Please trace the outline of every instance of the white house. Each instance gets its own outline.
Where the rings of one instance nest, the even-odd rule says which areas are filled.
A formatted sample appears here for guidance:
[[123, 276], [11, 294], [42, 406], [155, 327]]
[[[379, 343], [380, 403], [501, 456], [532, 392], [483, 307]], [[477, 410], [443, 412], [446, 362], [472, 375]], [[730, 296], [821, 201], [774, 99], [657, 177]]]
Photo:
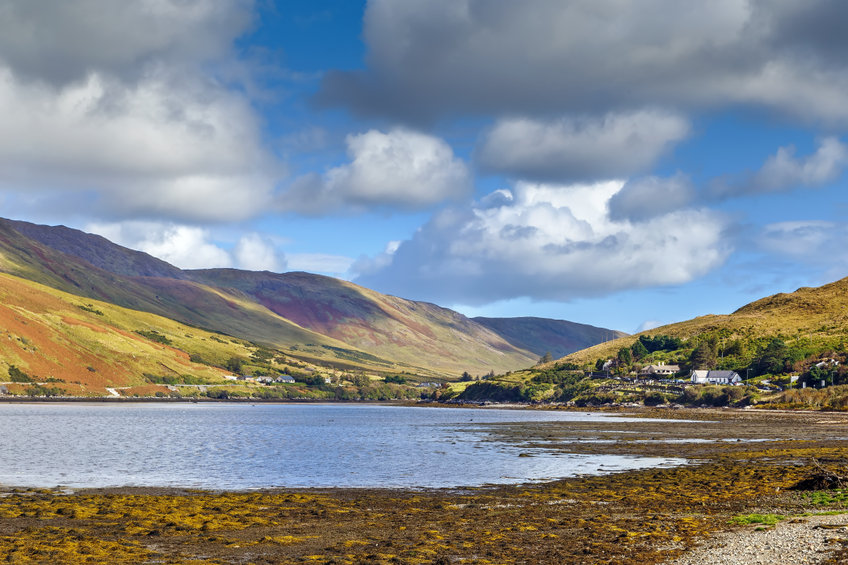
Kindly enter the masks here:
[[741, 383], [742, 379], [739, 374], [734, 371], [720, 370], [693, 370], [691, 374], [691, 382], [694, 384], [719, 384], [728, 385]]
[[291, 384], [295, 383], [295, 379], [291, 376], [287, 374], [283, 374], [279, 376], [278, 376], [276, 380], [278, 382]]

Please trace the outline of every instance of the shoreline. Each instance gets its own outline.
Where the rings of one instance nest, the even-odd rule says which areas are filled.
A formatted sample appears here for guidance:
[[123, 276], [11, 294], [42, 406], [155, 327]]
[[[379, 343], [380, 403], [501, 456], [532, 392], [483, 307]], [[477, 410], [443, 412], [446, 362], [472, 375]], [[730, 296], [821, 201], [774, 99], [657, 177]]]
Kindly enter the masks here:
[[[780, 413], [745, 410], [655, 411], [656, 419], [630, 424], [632, 439], [605, 443], [577, 442], [582, 453], [678, 454], [695, 464], [562, 479], [546, 483], [428, 490], [324, 488], [229, 491], [142, 488], [80, 489], [69, 492], [32, 489], [0, 495], [0, 555], [38, 561], [87, 562], [309, 563], [604, 563], [652, 565], [700, 555], [699, 560], [678, 563], [711, 563], [733, 547], [729, 538], [760, 543], [756, 526], [731, 525], [730, 518], [755, 514], [780, 514], [788, 519], [765, 531], [790, 532], [817, 525], [802, 517], [805, 513], [848, 512], [848, 497], [821, 504], [821, 500], [790, 488], [815, 471], [814, 461], [842, 469], [848, 461], [848, 439], [844, 437], [848, 416], [841, 413]], [[573, 442], [574, 426], [531, 426], [503, 432], [522, 435], [523, 444], [553, 448]], [[842, 551], [837, 543], [824, 548], [796, 547], [811, 564], [846, 556], [818, 551]], [[609, 432], [602, 422], [583, 426], [600, 438]], [[721, 441], [700, 443], [704, 433], [722, 429]], [[661, 433], [683, 442], [671, 443], [652, 440]], [[841, 530], [833, 529], [826, 538], [840, 537]], [[725, 561], [742, 564], [757, 561]]]

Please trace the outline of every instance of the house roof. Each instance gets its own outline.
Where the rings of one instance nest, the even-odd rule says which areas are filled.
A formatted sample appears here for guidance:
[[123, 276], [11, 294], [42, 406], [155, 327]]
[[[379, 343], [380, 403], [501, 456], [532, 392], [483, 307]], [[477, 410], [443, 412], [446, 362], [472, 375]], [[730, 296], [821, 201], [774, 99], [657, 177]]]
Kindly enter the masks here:
[[739, 376], [737, 372], [730, 370], [693, 370], [691, 375], [695, 377], [708, 378], [732, 378], [736, 376]]

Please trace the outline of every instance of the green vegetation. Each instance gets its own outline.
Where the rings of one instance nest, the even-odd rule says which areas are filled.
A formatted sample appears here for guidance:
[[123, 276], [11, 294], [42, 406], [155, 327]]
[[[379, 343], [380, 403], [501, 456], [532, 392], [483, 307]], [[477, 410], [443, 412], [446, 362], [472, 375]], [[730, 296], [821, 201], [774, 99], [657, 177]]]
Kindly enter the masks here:
[[[462, 401], [563, 402], [578, 405], [642, 403], [648, 405], [675, 403], [692, 406], [755, 406], [769, 408], [799, 408], [835, 410], [848, 410], [848, 315], [841, 314], [848, 309], [848, 278], [817, 289], [801, 289], [789, 295], [778, 295], [755, 302], [728, 316], [706, 316], [607, 342], [567, 356], [560, 360], [523, 371], [487, 379], [486, 384], [434, 392], [433, 398]], [[691, 370], [734, 370], [747, 386], [719, 386], [693, 385], [685, 380]], [[649, 366], [675, 365], [680, 368], [676, 375], [660, 375], [644, 370]]]
[[61, 388], [35, 384], [35, 385], [27, 387], [24, 391], [24, 394], [31, 397], [55, 397], [65, 395]]
[[801, 495], [805, 500], [812, 504], [819, 506], [824, 506], [836, 504], [844, 506], [844, 505], [848, 504], [848, 491], [841, 489], [836, 489], [834, 490], [823, 490], [806, 492], [802, 492]]
[[10, 365], [8, 369], [8, 374], [11, 382], [22, 383], [30, 383], [34, 380], [26, 373], [14, 365]]
[[135, 330], [135, 333], [152, 341], [158, 343], [169, 346], [173, 345], [173, 342], [166, 336], [155, 330]]
[[91, 305], [86, 305], [78, 305], [78, 306], [81, 310], [89, 312], [95, 314], [99, 316], [103, 316], [105, 314], [100, 310], [95, 308]]
[[735, 516], [731, 518], [730, 523], [737, 525], [745, 525], [758, 524], [768, 526], [773, 526], [786, 518], [785, 516], [776, 514], [760, 514], [754, 513], [745, 515]]
[[191, 375], [169, 376], [158, 376], [150, 374], [145, 374], [144, 376], [147, 381], [155, 384], [176, 385], [180, 384], [191, 385], [202, 385], [211, 384], [216, 381], [210, 379]]
[[401, 384], [402, 385], [407, 383], [407, 379], [400, 375], [389, 375], [384, 378], [384, 381], [387, 383]]

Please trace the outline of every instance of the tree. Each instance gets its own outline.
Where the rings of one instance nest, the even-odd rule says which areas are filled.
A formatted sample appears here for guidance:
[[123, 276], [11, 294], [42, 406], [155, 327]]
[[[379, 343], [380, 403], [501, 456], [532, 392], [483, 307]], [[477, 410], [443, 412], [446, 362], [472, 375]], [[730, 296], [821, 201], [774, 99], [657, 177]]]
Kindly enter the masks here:
[[242, 364], [243, 362], [241, 358], [236, 357], [232, 357], [227, 360], [225, 367], [226, 369], [234, 374], [241, 374], [242, 370]]
[[716, 337], [711, 337], [704, 340], [695, 348], [690, 356], [690, 364], [692, 368], [697, 370], [702, 369], [715, 369], [717, 365], [718, 344]]
[[622, 347], [617, 354], [618, 361], [621, 366], [629, 366], [632, 362], [632, 354], [630, 348]]
[[461, 382], [468, 382], [473, 380], [472, 376], [466, 370], [462, 375], [460, 379]]
[[630, 348], [632, 355], [634, 359], [639, 360], [645, 357], [649, 353], [647, 349], [641, 341], [636, 341]]
[[553, 360], [552, 355], [548, 350], [539, 360], [538, 363], [539, 365], [549, 363]]
[[758, 375], [767, 374], [776, 374], [784, 372], [788, 353], [787, 348], [784, 342], [778, 338], [774, 338], [766, 347], [761, 355], [757, 360], [755, 366], [755, 370]]

